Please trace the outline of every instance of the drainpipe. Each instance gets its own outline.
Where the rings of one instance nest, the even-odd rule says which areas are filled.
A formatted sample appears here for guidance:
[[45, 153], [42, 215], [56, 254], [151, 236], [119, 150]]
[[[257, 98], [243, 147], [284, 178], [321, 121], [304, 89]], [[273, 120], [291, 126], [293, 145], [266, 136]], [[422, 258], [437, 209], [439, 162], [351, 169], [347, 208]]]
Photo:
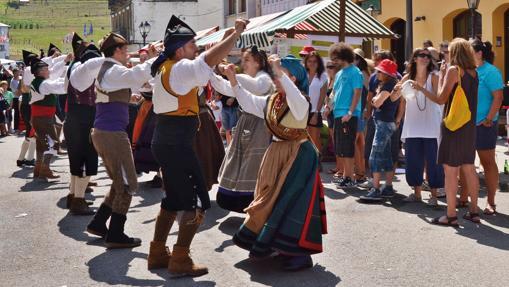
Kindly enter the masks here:
[[405, 60], [407, 60], [411, 57], [413, 49], [413, 5], [412, 0], [406, 0], [406, 28], [405, 49]]

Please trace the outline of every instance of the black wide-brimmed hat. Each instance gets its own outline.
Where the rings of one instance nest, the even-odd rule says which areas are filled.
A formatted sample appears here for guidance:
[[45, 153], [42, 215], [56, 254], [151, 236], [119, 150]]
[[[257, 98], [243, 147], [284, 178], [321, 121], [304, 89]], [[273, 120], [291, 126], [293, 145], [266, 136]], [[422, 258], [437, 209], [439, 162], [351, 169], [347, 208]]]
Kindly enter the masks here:
[[23, 58], [23, 62], [25, 65], [26, 66], [30, 66], [33, 59], [38, 58], [38, 55], [32, 52], [24, 50], [22, 50]]
[[47, 56], [49, 57], [53, 56], [56, 51], [61, 52], [61, 51], [57, 46], [52, 43], [50, 43], [49, 46]]

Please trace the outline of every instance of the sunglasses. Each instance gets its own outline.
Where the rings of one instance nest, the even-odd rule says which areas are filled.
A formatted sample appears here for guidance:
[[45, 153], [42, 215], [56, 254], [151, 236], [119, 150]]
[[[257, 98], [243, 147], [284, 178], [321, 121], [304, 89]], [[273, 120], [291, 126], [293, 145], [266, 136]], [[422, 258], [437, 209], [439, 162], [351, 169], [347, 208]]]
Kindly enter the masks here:
[[429, 54], [423, 53], [419, 53], [421, 54], [417, 54], [416, 57], [422, 58], [426, 58], [431, 59], [431, 55]]

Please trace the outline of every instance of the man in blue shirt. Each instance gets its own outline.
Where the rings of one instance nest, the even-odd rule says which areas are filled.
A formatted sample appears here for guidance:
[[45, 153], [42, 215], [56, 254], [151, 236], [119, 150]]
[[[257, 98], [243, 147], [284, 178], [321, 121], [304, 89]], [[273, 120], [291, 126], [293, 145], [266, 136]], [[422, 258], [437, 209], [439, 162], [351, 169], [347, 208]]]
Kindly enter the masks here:
[[361, 71], [353, 64], [354, 58], [354, 53], [352, 48], [348, 45], [343, 43], [332, 45], [329, 51], [329, 56], [332, 62], [342, 69], [337, 73], [333, 87], [334, 99], [334, 132], [335, 154], [339, 157], [343, 167], [343, 177], [339, 180], [338, 187], [342, 188], [346, 187], [350, 187], [355, 184], [353, 180], [355, 143], [358, 119], [361, 115], [361, 103], [360, 99], [363, 87], [363, 76]]

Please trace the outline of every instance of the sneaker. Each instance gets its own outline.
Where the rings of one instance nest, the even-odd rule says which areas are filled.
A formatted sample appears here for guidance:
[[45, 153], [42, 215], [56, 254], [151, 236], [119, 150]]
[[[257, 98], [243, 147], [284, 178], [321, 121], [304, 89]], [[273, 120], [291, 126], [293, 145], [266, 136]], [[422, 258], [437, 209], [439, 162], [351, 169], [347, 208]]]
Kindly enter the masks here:
[[439, 188], [437, 191], [437, 198], [444, 198], [446, 197], [446, 193], [444, 188]]
[[429, 198], [427, 204], [429, 206], [433, 207], [437, 207], [439, 206], [438, 201], [438, 199], [436, 198]]
[[367, 180], [362, 183], [359, 183], [357, 186], [360, 188], [367, 189], [371, 189], [373, 186], [373, 180], [370, 178], [367, 179]]
[[430, 191], [431, 189], [428, 182], [427, 181], [423, 181], [423, 182], [421, 186], [422, 190], [426, 191]]
[[384, 200], [383, 199], [380, 190], [373, 187], [374, 188], [371, 188], [368, 194], [360, 197], [361, 200], [366, 201], [376, 202]]
[[344, 177], [333, 177], [332, 182], [333, 183], [339, 184], [344, 181]]
[[395, 193], [395, 192], [392, 185], [388, 186], [386, 184], [381, 190], [381, 196], [384, 198], [390, 198], [394, 197]]
[[338, 188], [347, 188], [355, 186], [355, 182], [350, 178], [349, 177], [345, 177], [344, 179], [337, 184]]
[[407, 197], [404, 199], [402, 200], [405, 202], [421, 202], [422, 200], [422, 198], [418, 197], [413, 193], [411, 194]]

